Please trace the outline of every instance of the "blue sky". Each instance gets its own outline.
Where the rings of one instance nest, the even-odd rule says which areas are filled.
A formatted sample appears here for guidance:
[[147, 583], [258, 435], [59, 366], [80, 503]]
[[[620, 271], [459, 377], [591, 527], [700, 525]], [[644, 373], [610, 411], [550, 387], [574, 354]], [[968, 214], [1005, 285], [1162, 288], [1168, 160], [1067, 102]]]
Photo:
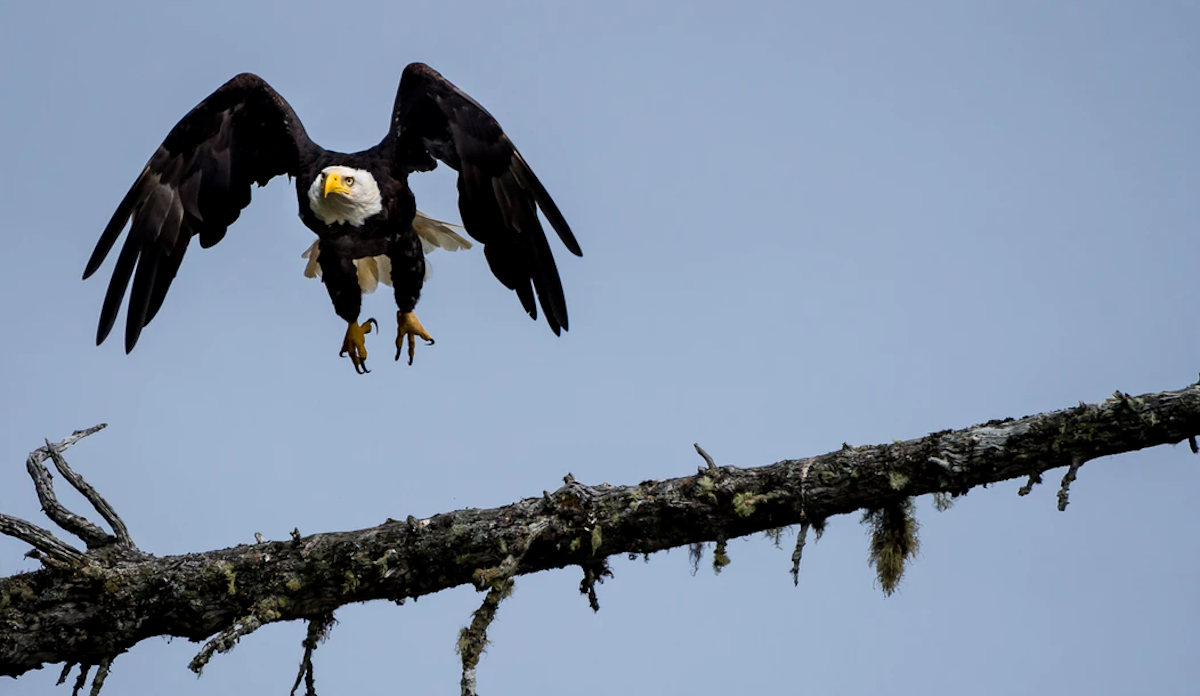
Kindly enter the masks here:
[[[1196, 381], [1200, 179], [1200, 7], [1190, 2], [642, 3], [109, 3], [60, 9], [37, 3], [14, 3], [0, 28], [0, 209], [4, 212], [0, 315], [0, 510], [44, 523], [22, 463], [30, 448], [103, 420], [111, 428], [74, 449], [71, 460], [118, 508], [143, 549], [158, 554], [200, 551], [286, 535], [361, 528], [393, 518], [504, 504], [557, 486], [568, 471], [584, 482], [631, 483], [693, 472], [697, 440], [722, 463], [750, 466], [1103, 399], [1117, 389], [1139, 394]], [[1096, 461], [1083, 468], [1067, 514], [1054, 510], [1058, 472], [1026, 499], [1013, 482], [974, 492], [945, 514], [920, 501], [922, 553], [895, 597], [883, 598], [866, 563], [866, 537], [856, 518], [835, 518], [819, 544], [808, 546], [799, 589], [788, 576], [791, 537], [782, 552], [760, 537], [730, 543], [731, 567], [691, 576], [685, 550], [633, 562], [616, 558], [596, 616], [578, 594], [578, 569], [524, 577], [501, 609], [478, 674], [485, 693], [971, 693], [1187, 693], [1200, 640], [1198, 466], [1184, 445]], [[572, 325], [562, 339], [525, 317], [516, 298], [489, 274], [481, 252], [435, 253], [419, 316], [438, 341], [410, 366], [388, 360], [394, 313], [388, 292], [367, 297], [365, 311], [386, 320], [366, 378], [336, 356], [343, 330], [322, 286], [301, 276], [310, 234], [297, 220], [293, 188], [284, 180], [262, 189], [219, 247], [191, 252], [160, 313], [129, 357], [116, 339], [94, 347], [95, 324], [112, 260], [88, 283], [78, 277], [105, 222], [154, 148], [185, 111], [238, 71], [258, 72], [291, 102], [316, 142], [345, 152], [380, 140], [403, 65], [427, 61], [498, 117], [570, 220], [586, 256], [574, 259], [554, 240]], [[461, 587], [401, 607], [380, 603], [345, 608], [315, 665], [321, 693], [455, 693], [459, 674], [453, 640], [482, 597]], [[124, 694], [284, 694], [296, 672], [303, 625], [264, 627], [195, 678], [185, 667], [199, 645], [153, 638], [118, 659], [105, 691]], [[442, 169], [413, 180], [422, 210], [457, 220], [453, 175]], [[62, 694], [53, 668], [3, 685], [6, 695]], [[32, 568], [22, 544], [0, 539], [0, 574]]]

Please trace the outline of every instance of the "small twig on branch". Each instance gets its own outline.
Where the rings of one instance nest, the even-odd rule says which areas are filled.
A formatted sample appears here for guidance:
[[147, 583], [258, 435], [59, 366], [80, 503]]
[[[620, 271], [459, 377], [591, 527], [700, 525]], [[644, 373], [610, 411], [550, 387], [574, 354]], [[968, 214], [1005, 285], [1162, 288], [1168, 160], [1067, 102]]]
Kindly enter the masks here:
[[49, 565], [59, 564], [65, 566], [73, 566], [83, 562], [84, 553], [58, 539], [49, 531], [26, 521], [0, 513], [0, 534], [18, 539], [31, 545], [42, 554], [41, 559]]
[[1084, 462], [1081, 458], [1076, 457], [1069, 466], [1067, 471], [1062, 481], [1060, 490], [1058, 493], [1058, 511], [1065, 511], [1069, 503], [1069, 493], [1070, 485], [1076, 480], [1078, 471]]
[[215, 653], [225, 653], [232, 649], [237, 643], [239, 639], [251, 633], [263, 625], [262, 619], [254, 613], [238, 620], [229, 628], [225, 630], [209, 641], [189, 664], [189, 669], [199, 675]]
[[1043, 482], [1042, 477], [1040, 472], [1033, 472], [1029, 477], [1027, 481], [1018, 491], [1018, 496], [1027, 496], [1032, 490], [1033, 486], [1042, 484]]
[[[55, 445], [45, 440], [45, 446], [31, 452], [27, 459], [26, 466], [44, 511], [59, 526], [84, 541], [89, 550], [106, 546], [115, 538], [86, 519], [67, 510], [57, 499], [53, 489], [52, 476], [44, 464], [45, 458], [51, 458], [62, 475], [94, 504], [98, 500], [104, 507], [96, 507], [105, 518], [116, 521], [115, 529], [128, 540], [128, 531], [110, 506], [77, 474], [64, 461], [60, 453], [82, 439], [104, 428], [105, 423], [76, 432]], [[30, 555], [53, 567], [71, 567], [81, 564], [85, 554], [60, 540], [50, 531], [15, 517], [0, 514], [0, 533], [28, 543], [36, 549]]]
[[73, 662], [67, 662], [64, 666], [56, 683], [56, 687], [64, 684], [70, 672], [77, 664]]
[[[90, 696], [98, 696], [104, 684], [113, 661], [113, 657], [105, 657], [99, 662], [97, 672], [92, 681], [92, 687], [90, 691]], [[72, 691], [72, 696], [78, 696], [85, 685], [92, 665], [88, 664], [82, 664]], [[62, 685], [76, 663], [68, 663], [62, 671], [56, 685]]]
[[792, 568], [791, 572], [793, 576], [794, 586], [798, 586], [798, 579], [803, 550], [806, 544], [808, 532], [810, 527], [810, 523], [808, 520], [801, 522], [794, 551], [792, 555]]
[[81, 430], [74, 431], [72, 434], [56, 444], [56, 449], [61, 453], [82, 439], [108, 427], [106, 423], [101, 423], [94, 426]]
[[495, 617], [496, 612], [501, 601], [511, 595], [515, 584], [512, 576], [517, 564], [510, 554], [498, 569], [502, 576], [493, 583], [479, 609], [475, 611], [470, 625], [461, 630], [457, 648], [462, 660], [461, 696], [477, 696], [476, 668], [488, 642], [486, 632]]
[[113, 658], [109, 657], [105, 657], [101, 661], [98, 666], [97, 672], [93, 679], [90, 696], [98, 696], [109, 673]]
[[305, 651], [296, 679], [289, 695], [294, 696], [302, 680], [305, 682], [306, 688], [305, 696], [316, 696], [312, 656], [319, 643], [327, 639], [330, 630], [335, 622], [332, 613], [326, 613], [309, 620], [308, 632], [303, 644]]
[[80, 673], [74, 685], [72, 692], [72, 696], [79, 696], [80, 692], [86, 684], [87, 678], [91, 668], [91, 665], [87, 664], [82, 664], [80, 667]]
[[580, 593], [587, 595], [590, 607], [594, 612], [598, 612], [599, 608], [598, 598], [595, 589], [597, 583], [603, 584], [605, 577], [614, 577], [605, 558], [598, 562], [581, 565], [584, 575], [583, 579], [580, 584]]
[[113, 542], [114, 538], [102, 529], [84, 518], [69, 511], [58, 501], [53, 489], [50, 473], [42, 463], [46, 455], [39, 448], [27, 458], [27, 469], [34, 482], [36, 491], [44, 512], [58, 526], [74, 535], [84, 542], [89, 550], [105, 546]]
[[[57, 467], [62, 460], [61, 456], [56, 456], [83, 438], [104, 428], [105, 423], [81, 431], [77, 431], [59, 443], [34, 450], [27, 459], [27, 470], [34, 482], [39, 500], [47, 516], [63, 529], [73, 534], [85, 542], [89, 550], [105, 546], [113, 542], [114, 538], [102, 529], [84, 518], [69, 511], [58, 501], [54, 492], [50, 473], [43, 464], [47, 457], [53, 457]], [[71, 484], [78, 488], [76, 481], [83, 481], [67, 467], [65, 472], [61, 466], [60, 471]]]
[[[807, 542], [808, 533], [811, 523], [807, 510], [807, 482], [812, 463], [811, 459], [804, 461], [800, 469], [800, 499], [799, 508], [801, 523], [792, 557], [792, 573], [794, 586], [798, 588], [799, 571], [804, 547]], [[820, 519], [817, 526], [817, 539], [819, 539], [824, 527], [824, 520]]]
[[694, 447], [699, 455], [704, 459], [709, 469], [716, 469], [717, 467], [713, 459], [698, 443], [694, 443]]
[[477, 585], [480, 589], [491, 586], [479, 609], [475, 611], [470, 625], [462, 629], [456, 648], [462, 659], [461, 696], [477, 696], [476, 667], [488, 643], [487, 630], [494, 619], [500, 602], [510, 596], [515, 586], [514, 577], [517, 573], [521, 561], [533, 542], [548, 526], [544, 520], [532, 526], [517, 555], [509, 554], [497, 568], [476, 571]]
[[62, 476], [91, 503], [93, 507], [104, 519], [112, 529], [118, 543], [132, 548], [136, 548], [123, 521], [108, 502], [81, 476], [73, 471], [62, 456], [60, 447], [45, 440], [45, 450]]

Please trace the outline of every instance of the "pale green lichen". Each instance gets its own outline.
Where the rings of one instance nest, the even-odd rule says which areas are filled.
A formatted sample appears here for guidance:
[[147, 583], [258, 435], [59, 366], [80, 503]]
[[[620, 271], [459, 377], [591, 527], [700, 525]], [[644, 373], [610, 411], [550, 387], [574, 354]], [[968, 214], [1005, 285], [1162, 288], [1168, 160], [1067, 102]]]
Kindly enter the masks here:
[[254, 605], [253, 613], [264, 623], [268, 623], [278, 621], [282, 615], [282, 611], [287, 609], [292, 602], [283, 597], [272, 596], [263, 599]]
[[228, 595], [232, 596], [236, 595], [236, 573], [231, 563], [224, 561], [217, 563], [217, 567], [227, 584], [226, 590]]
[[515, 583], [510, 574], [499, 568], [493, 568], [486, 571], [476, 571], [479, 577], [488, 578], [489, 590], [479, 609], [473, 613], [471, 623], [461, 629], [454, 649], [461, 656], [464, 673], [475, 668], [490, 642], [487, 637], [487, 630], [494, 618], [500, 602], [510, 596], [515, 588]]
[[570, 541], [569, 548], [570, 552], [574, 553], [574, 552], [578, 551], [581, 545], [581, 541], [579, 538], [575, 538]]
[[908, 476], [898, 471], [892, 471], [888, 473], [889, 484], [893, 490], [899, 491], [904, 489], [908, 484], [910, 480]]
[[730, 564], [731, 560], [727, 553], [726, 542], [723, 538], [717, 542], [713, 557], [713, 564], [714, 573], [719, 575], [723, 568]]
[[32, 602], [36, 597], [36, 595], [30, 586], [26, 583], [10, 578], [6, 580], [6, 586], [0, 594], [0, 612], [17, 602]]
[[591, 547], [592, 555], [596, 555], [596, 554], [602, 543], [602, 528], [600, 524], [596, 524], [593, 528], [591, 534]]
[[755, 496], [750, 493], [745, 492], [736, 494], [733, 500], [733, 504], [736, 514], [742, 517], [749, 517], [755, 512], [756, 500]]

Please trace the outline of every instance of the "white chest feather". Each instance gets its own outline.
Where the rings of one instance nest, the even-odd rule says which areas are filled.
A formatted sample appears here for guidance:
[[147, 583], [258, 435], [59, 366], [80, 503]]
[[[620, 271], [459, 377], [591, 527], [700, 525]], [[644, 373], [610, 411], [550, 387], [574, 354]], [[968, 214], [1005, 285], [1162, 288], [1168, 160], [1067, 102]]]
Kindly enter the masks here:
[[[342, 166], [332, 166], [324, 169], [321, 176], [317, 177], [310, 186], [307, 195], [311, 211], [320, 220], [327, 225], [346, 224], [356, 227], [362, 226], [369, 218], [381, 212], [383, 208], [380, 190], [371, 172]], [[352, 184], [347, 188], [342, 188], [343, 192], [330, 192], [326, 185], [326, 179], [331, 173]]]

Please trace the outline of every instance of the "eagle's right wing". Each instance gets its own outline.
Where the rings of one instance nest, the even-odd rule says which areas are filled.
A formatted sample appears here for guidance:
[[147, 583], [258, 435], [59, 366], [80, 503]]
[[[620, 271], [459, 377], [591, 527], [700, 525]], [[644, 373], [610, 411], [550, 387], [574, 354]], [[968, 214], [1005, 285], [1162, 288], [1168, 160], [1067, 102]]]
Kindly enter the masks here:
[[97, 345], [103, 342], [111, 331], [131, 277], [133, 281], [128, 308], [125, 341], [126, 353], [132, 350], [142, 330], [156, 315], [193, 236], [199, 236], [202, 248], [217, 244], [251, 199], [251, 182], [261, 186], [277, 175], [297, 176], [301, 149], [314, 147], [289, 104], [259, 76], [243, 72], [204, 99], [172, 128], [118, 207], [101, 236], [82, 276], [86, 280], [99, 268], [132, 216], [131, 227], [115, 266], [102, 307], [97, 332]]

